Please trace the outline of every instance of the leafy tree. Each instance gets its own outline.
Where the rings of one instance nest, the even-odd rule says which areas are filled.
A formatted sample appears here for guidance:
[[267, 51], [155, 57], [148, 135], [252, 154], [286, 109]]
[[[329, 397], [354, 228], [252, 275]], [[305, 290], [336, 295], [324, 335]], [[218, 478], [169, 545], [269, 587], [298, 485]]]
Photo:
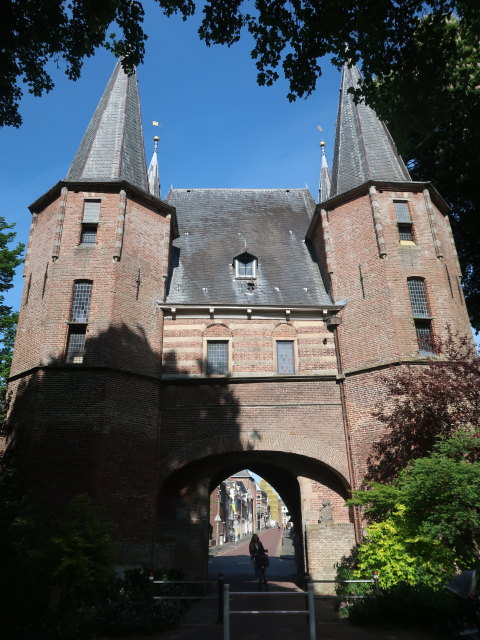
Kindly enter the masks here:
[[22, 261], [21, 257], [24, 247], [22, 244], [17, 244], [15, 248], [10, 248], [15, 238], [15, 233], [11, 229], [15, 226], [7, 224], [4, 218], [0, 217], [0, 414], [3, 413], [3, 407], [5, 398], [6, 384], [10, 370], [18, 313], [12, 311], [12, 308], [4, 304], [4, 297], [2, 293], [12, 288], [12, 282], [15, 272], [16, 267], [20, 265]]
[[[271, 85], [279, 76], [277, 69], [280, 64], [290, 84], [289, 99], [311, 94], [321, 73], [320, 58], [330, 55], [334, 64], [340, 66], [347, 60], [356, 63], [362, 60], [366, 85], [370, 86], [375, 76], [387, 75], [402, 58], [404, 51], [409, 48], [425, 15], [430, 15], [434, 28], [454, 13], [474, 31], [479, 29], [480, 11], [476, 0], [410, 0], [406, 2], [379, 2], [375, 0], [345, 0], [341, 3], [329, 0], [320, 3], [315, 0], [222, 0], [206, 0], [202, 5], [203, 19], [198, 34], [208, 44], [233, 44], [239, 40], [244, 29], [249, 31], [255, 42], [252, 56], [257, 62], [259, 84]], [[0, 67], [2, 71], [0, 124], [19, 126], [18, 102], [22, 94], [19, 81], [25, 82], [33, 94], [38, 95], [53, 88], [53, 82], [45, 67], [51, 59], [66, 62], [66, 75], [74, 80], [79, 77], [84, 58], [92, 56], [98, 47], [105, 47], [124, 59], [126, 70], [143, 60], [146, 35], [143, 29], [144, 9], [140, 0], [104, 0], [93, 3], [89, 0], [29, 0], [19, 3], [14, 0], [6, 0], [2, 9]], [[180, 12], [184, 19], [196, 13], [194, 0], [155, 0], [167, 16]], [[121, 37], [107, 31], [113, 22], [121, 30]], [[431, 41], [439, 34], [428, 30], [428, 37]]]
[[365, 515], [372, 522], [367, 528], [367, 539], [358, 549], [357, 567], [362, 574], [375, 569], [379, 570], [384, 586], [389, 587], [399, 582], [414, 584], [424, 583], [434, 587], [444, 585], [448, 576], [453, 574], [458, 567], [466, 569], [476, 565], [480, 549], [480, 436], [480, 430], [464, 429], [449, 438], [442, 438], [429, 456], [416, 459], [390, 484], [374, 483], [366, 490], [355, 492], [352, 504], [365, 506]]
[[450, 217], [463, 274], [463, 286], [473, 327], [480, 331], [480, 225], [479, 221], [480, 203], [480, 190], [477, 176], [480, 171], [480, 159], [475, 151], [480, 145], [480, 69], [478, 49], [479, 32], [468, 21], [455, 19], [437, 21], [431, 16], [427, 16], [420, 23], [414, 38], [405, 46], [398, 60], [389, 72], [378, 76], [377, 81], [364, 87], [363, 92], [366, 100], [387, 123], [401, 153], [408, 164], [413, 180], [432, 180], [451, 208]]
[[[65, 73], [72, 81], [79, 78], [84, 58], [92, 56], [97, 48], [102, 46], [113, 51], [117, 57], [124, 57], [124, 67], [130, 70], [143, 59], [145, 36], [142, 27], [144, 12], [142, 4], [137, 0], [100, 0], [96, 2], [89, 0], [6, 0], [2, 4], [0, 27], [0, 40], [2, 44], [0, 51], [0, 126], [7, 125], [20, 126], [22, 121], [18, 111], [18, 104], [22, 94], [21, 84], [26, 84], [32, 94], [39, 96], [53, 88], [54, 84], [46, 68], [51, 59], [59, 63], [61, 59], [66, 64]], [[107, 34], [108, 26], [115, 21], [124, 35], [120, 38]]]
[[[463, 426], [469, 426], [475, 431], [480, 429], [480, 357], [471, 346], [470, 339], [450, 336], [444, 345], [439, 346], [440, 354], [421, 367], [413, 365], [401, 369], [392, 377], [383, 379], [387, 389], [388, 401], [379, 405], [374, 415], [386, 427], [386, 433], [374, 446], [369, 462], [368, 477], [373, 480], [388, 481], [395, 477], [412, 459], [427, 455], [431, 452], [440, 436], [449, 437]], [[477, 455], [472, 448], [469, 455]]]
[[359, 547], [357, 568], [353, 575], [357, 577], [371, 577], [373, 571], [379, 571], [379, 583], [382, 588], [389, 588], [400, 583], [405, 583], [411, 585], [423, 584], [434, 588], [442, 588], [450, 576], [455, 573], [455, 558], [450, 549], [442, 545], [441, 541], [433, 539], [429, 536], [415, 535], [410, 535], [405, 531], [404, 512], [404, 506], [399, 506], [397, 510], [384, 520], [377, 523], [373, 523], [368, 526], [366, 539]]

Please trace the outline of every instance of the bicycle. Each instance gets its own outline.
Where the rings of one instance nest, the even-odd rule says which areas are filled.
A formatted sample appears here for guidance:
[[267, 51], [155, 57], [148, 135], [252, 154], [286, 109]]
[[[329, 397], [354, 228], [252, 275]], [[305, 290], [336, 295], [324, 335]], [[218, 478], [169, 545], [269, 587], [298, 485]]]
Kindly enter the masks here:
[[268, 591], [268, 578], [267, 569], [266, 569], [269, 564], [269, 560], [266, 549], [264, 554], [252, 556], [252, 561], [254, 562], [255, 572], [255, 576], [257, 583], [258, 590], [261, 591], [263, 590]]

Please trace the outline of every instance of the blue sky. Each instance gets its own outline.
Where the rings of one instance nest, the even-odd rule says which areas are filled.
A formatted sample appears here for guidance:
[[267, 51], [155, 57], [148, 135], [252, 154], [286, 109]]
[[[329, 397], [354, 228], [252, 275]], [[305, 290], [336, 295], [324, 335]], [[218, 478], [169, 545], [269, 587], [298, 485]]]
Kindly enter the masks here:
[[[217, 46], [208, 48], [197, 36], [198, 18], [183, 23], [179, 18], [164, 18], [157, 7], [147, 2], [146, 30], [149, 36], [146, 46], [145, 62], [138, 71], [147, 159], [151, 156], [154, 134], [160, 134], [159, 159], [163, 197], [170, 187], [293, 188], [309, 187], [316, 198], [320, 164], [320, 139], [325, 138], [328, 159], [331, 163], [340, 79], [340, 73], [326, 61], [317, 90], [310, 98], [289, 103], [286, 97], [289, 85], [282, 80], [272, 87], [257, 87], [255, 62], [250, 57], [251, 43], [248, 38], [230, 48]], [[39, 99], [27, 94], [20, 107], [24, 123], [20, 129], [0, 128], [1, 215], [16, 225], [18, 240], [26, 243], [31, 219], [27, 206], [66, 175], [82, 136], [115, 64], [111, 54], [101, 51], [85, 63], [81, 79], [75, 83], [68, 80], [61, 69], [54, 69], [55, 90]], [[7, 303], [18, 309], [23, 283], [20, 268], [12, 291], [7, 294]], [[150, 124], [154, 120], [164, 124], [156, 129]], [[324, 133], [320, 134], [315, 125], [322, 125]]]
[[[220, 187], [241, 188], [303, 188], [306, 184], [317, 198], [320, 163], [320, 139], [325, 139], [327, 158], [331, 166], [340, 81], [340, 73], [326, 59], [322, 67], [323, 74], [312, 97], [291, 103], [287, 101], [288, 85], [282, 78], [272, 87], [259, 87], [256, 82], [256, 67], [250, 55], [252, 42], [246, 33], [242, 41], [230, 48], [218, 46], [208, 48], [197, 36], [198, 16], [184, 22], [178, 17], [166, 18], [151, 0], [147, 0], [145, 26], [148, 36], [145, 60], [138, 73], [147, 161], [153, 152], [153, 135], [160, 134], [159, 157], [162, 197], [166, 195], [171, 185], [180, 188]], [[66, 175], [81, 139], [115, 64], [115, 58], [101, 49], [95, 57], [86, 61], [80, 80], [75, 83], [68, 80], [60, 68], [51, 67], [56, 86], [50, 94], [37, 98], [27, 94], [20, 105], [24, 123], [20, 129], [0, 128], [0, 215], [15, 223], [18, 240], [26, 244], [31, 220], [28, 206]], [[7, 304], [18, 310], [23, 287], [22, 268], [18, 269], [14, 288], [5, 295]], [[151, 126], [153, 120], [164, 124], [158, 128]], [[318, 124], [324, 129], [321, 135], [317, 129]]]

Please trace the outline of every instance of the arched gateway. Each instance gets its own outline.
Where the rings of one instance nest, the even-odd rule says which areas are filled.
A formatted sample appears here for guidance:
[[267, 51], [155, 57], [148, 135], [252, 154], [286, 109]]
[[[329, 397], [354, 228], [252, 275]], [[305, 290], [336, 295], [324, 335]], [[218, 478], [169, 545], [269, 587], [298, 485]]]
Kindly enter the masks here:
[[[325, 161], [322, 170], [322, 202], [316, 205], [307, 189], [172, 189], [165, 200], [160, 200], [155, 156], [147, 177], [136, 77], [127, 77], [117, 65], [66, 177], [31, 205], [33, 220], [25, 266], [25, 285], [8, 397], [7, 450], [21, 466], [28, 490], [46, 510], [60, 510], [72, 495], [87, 491], [104, 509], [118, 544], [118, 563], [182, 568], [191, 578], [205, 575], [209, 493], [223, 477], [247, 467], [267, 479], [282, 495], [305, 543], [297, 548], [299, 569], [305, 564], [314, 577], [330, 577], [335, 563], [361, 535], [361, 524], [343, 502], [363, 480], [367, 455], [382, 429], [371, 414], [378, 401], [387, 401], [382, 380], [398, 368], [422, 364], [431, 353], [432, 336], [444, 337], [447, 324], [467, 336], [470, 330], [460, 287], [452, 286], [461, 277], [444, 201], [430, 183], [412, 182], [384, 125], [366, 105], [355, 104], [347, 90], [358, 82], [358, 70], [345, 68], [342, 79], [332, 180]], [[319, 524], [319, 508], [326, 499], [332, 504], [332, 520]]]

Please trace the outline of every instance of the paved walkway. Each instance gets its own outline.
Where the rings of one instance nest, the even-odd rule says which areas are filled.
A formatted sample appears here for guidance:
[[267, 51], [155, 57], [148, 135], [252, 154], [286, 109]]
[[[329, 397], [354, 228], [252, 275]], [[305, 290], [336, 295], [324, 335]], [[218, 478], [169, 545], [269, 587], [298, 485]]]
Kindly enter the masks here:
[[[260, 537], [270, 556], [269, 578], [270, 592], [259, 597], [252, 573], [248, 551], [248, 541], [241, 541], [238, 545], [229, 544], [213, 550], [210, 566], [212, 580], [223, 567], [237, 573], [238, 578], [224, 570], [226, 581], [230, 581], [231, 599], [231, 609], [251, 610], [304, 609], [306, 599], [301, 590], [293, 581], [292, 573], [293, 561], [293, 547], [290, 539], [282, 536], [276, 528], [261, 533]], [[309, 640], [307, 617], [302, 615], [280, 615], [276, 614], [244, 615], [232, 614], [230, 620], [230, 640]], [[346, 621], [338, 618], [332, 601], [317, 599], [315, 603], [317, 640], [434, 640], [435, 636], [420, 631], [353, 627]], [[217, 623], [216, 601], [204, 601], [193, 605], [179, 627], [156, 637], [160, 640], [223, 640], [223, 627]], [[281, 592], [293, 591], [299, 593], [298, 597], [277, 595], [274, 591]], [[251, 592], [252, 596], [234, 596], [239, 591]]]

